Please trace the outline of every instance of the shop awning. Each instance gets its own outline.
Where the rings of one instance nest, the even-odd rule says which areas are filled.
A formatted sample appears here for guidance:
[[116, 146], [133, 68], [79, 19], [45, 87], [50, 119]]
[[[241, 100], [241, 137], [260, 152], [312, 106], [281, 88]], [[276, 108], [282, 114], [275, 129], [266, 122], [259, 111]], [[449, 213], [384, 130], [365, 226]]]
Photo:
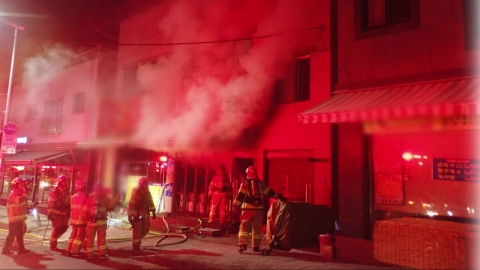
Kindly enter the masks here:
[[335, 91], [331, 98], [299, 114], [298, 118], [301, 123], [330, 123], [407, 118], [426, 117], [439, 117], [463, 115], [480, 115], [480, 93], [478, 77], [449, 80], [438, 81], [371, 89]]
[[43, 152], [29, 151], [21, 152], [11, 155], [5, 155], [5, 164], [20, 165], [32, 165], [43, 162], [51, 160], [70, 154], [69, 152], [63, 151], [47, 151]]

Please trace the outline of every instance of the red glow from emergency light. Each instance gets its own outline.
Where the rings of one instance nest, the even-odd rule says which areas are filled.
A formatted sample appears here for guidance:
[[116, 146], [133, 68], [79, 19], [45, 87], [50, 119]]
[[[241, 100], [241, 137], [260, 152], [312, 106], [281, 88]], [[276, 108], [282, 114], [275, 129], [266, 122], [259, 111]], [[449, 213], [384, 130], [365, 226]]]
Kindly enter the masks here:
[[168, 158], [167, 156], [162, 156], [158, 159], [160, 159], [160, 161], [165, 162], [169, 159]]

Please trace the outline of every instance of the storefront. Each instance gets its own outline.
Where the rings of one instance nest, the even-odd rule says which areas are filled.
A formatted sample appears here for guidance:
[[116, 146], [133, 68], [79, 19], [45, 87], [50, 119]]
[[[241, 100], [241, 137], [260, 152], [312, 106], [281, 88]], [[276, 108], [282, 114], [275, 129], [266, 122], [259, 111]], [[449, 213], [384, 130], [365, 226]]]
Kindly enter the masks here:
[[211, 154], [190, 154], [175, 152], [159, 152], [138, 148], [124, 148], [118, 149], [117, 156], [118, 165], [116, 187], [122, 195], [120, 204], [127, 205], [133, 190], [137, 186], [138, 180], [141, 176], [146, 176], [149, 181], [149, 187], [157, 212], [173, 212], [190, 214], [200, 217], [207, 217], [210, 203], [207, 197], [208, 187], [219, 165], [225, 165], [232, 180], [233, 191], [236, 192], [238, 186], [242, 180], [243, 173], [249, 165], [254, 164], [251, 158], [234, 158], [228, 154], [217, 155]]
[[[336, 161], [338, 179], [332, 179], [338, 186], [340, 234], [337, 238], [337, 256], [345, 258], [350, 256], [348, 247], [354, 243], [370, 249], [372, 258], [375, 249], [375, 258], [380, 261], [418, 268], [436, 268], [440, 259], [456, 263], [455, 268], [469, 260], [468, 241], [461, 237], [455, 240], [458, 247], [454, 252], [446, 252], [451, 245], [442, 242], [450, 232], [442, 222], [457, 224], [454, 235], [471, 234], [471, 226], [480, 223], [478, 194], [480, 183], [478, 140], [480, 129], [478, 77], [465, 77], [368, 89], [338, 91], [328, 100], [300, 114], [298, 119], [303, 123], [332, 123], [335, 136], [332, 160]], [[419, 234], [417, 230], [393, 223], [409, 217], [417, 225], [429, 228]], [[392, 227], [382, 232], [378, 231], [377, 225], [392, 222]], [[417, 251], [404, 243], [419, 243]], [[412, 258], [423, 257], [421, 266]], [[408, 254], [401, 260], [396, 260], [399, 254]], [[439, 243], [436, 247], [428, 246], [432, 241]], [[393, 228], [406, 228], [398, 232]], [[441, 227], [448, 231], [437, 232]], [[395, 251], [386, 247], [396, 246]], [[382, 237], [389, 240], [382, 242]]]
[[49, 190], [53, 187], [58, 176], [65, 175], [70, 182], [75, 179], [76, 175], [83, 170], [84, 165], [82, 165], [84, 158], [83, 153], [79, 152], [74, 153], [70, 151], [23, 151], [15, 154], [5, 156], [5, 163], [3, 169], [3, 175], [1, 183], [1, 196], [5, 198], [8, 196], [10, 189], [10, 183], [14, 178], [19, 177], [30, 181], [32, 190], [28, 197], [33, 201], [37, 201], [41, 204], [48, 201]]

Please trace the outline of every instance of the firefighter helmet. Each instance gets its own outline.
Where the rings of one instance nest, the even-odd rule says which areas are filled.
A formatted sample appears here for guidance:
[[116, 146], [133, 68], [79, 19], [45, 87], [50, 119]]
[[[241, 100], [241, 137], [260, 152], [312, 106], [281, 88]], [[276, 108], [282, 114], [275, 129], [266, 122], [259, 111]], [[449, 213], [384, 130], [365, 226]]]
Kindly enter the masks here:
[[246, 169], [247, 179], [250, 179], [257, 178], [257, 174], [256, 169], [254, 166], [250, 166]]
[[75, 184], [75, 191], [77, 192], [86, 190], [85, 189], [86, 184], [85, 181], [81, 180], [77, 180]]
[[17, 191], [21, 190], [23, 189], [22, 184], [23, 186], [23, 179], [22, 179], [18, 177], [17, 177], [12, 180], [11, 185], [12, 190]]
[[98, 182], [94, 184], [93, 188], [93, 192], [96, 194], [103, 194], [104, 190], [104, 188], [102, 184], [103, 183]]
[[144, 176], [142, 176], [138, 181], [138, 186], [144, 186], [144, 185], [148, 186], [148, 179]]
[[67, 178], [63, 175], [60, 175], [57, 179], [57, 187], [66, 188], [68, 184], [67, 182]]

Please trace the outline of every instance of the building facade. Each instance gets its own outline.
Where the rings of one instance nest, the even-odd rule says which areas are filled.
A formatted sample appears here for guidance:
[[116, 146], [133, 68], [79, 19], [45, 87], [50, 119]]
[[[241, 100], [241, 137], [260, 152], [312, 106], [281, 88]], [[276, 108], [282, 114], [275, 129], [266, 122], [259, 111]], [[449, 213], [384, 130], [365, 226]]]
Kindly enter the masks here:
[[[99, 102], [108, 85], [106, 78], [111, 76], [114, 61], [107, 57], [108, 53], [98, 48], [79, 55], [65, 48], [52, 48], [44, 55], [32, 59], [27, 63], [25, 75], [16, 81], [11, 98], [11, 109], [7, 122], [14, 123], [17, 127], [17, 133], [11, 138], [3, 137], [4, 141], [9, 139], [15, 142], [14, 152], [6, 153], [4, 157], [3, 169], [2, 196], [8, 196], [9, 182], [16, 177], [32, 180], [32, 200], [44, 204], [48, 198], [48, 192], [55, 183], [56, 178], [62, 174], [72, 181], [78, 177], [91, 181], [88, 185], [93, 186], [94, 179], [93, 175], [88, 175], [91, 154], [88, 150], [78, 148], [76, 143], [97, 137], [98, 114]], [[55, 54], [59, 57], [48, 57]]]
[[[230, 173], [234, 188], [241, 184], [246, 166], [254, 164], [257, 168], [260, 177], [274, 189], [291, 200], [331, 206], [331, 163], [330, 124], [308, 126], [297, 122], [297, 114], [330, 97], [330, 5], [328, 1], [286, 1], [259, 3], [255, 1], [224, 1], [221, 5], [206, 7], [186, 1], [182, 2], [167, 1], [158, 6], [121, 22], [118, 56], [117, 80], [115, 90], [104, 102], [99, 122], [103, 130], [97, 139], [81, 143], [86, 148], [100, 148], [103, 180], [113, 183], [126, 183], [146, 174], [150, 166], [163, 166], [157, 162], [160, 156], [166, 156], [176, 161], [175, 178], [151, 181], [151, 186], [177, 181], [174, 186], [173, 209], [207, 215], [208, 204], [205, 191], [218, 165], [225, 165]], [[137, 174], [121, 168], [132, 168], [141, 163], [142, 168]], [[123, 200], [128, 200], [129, 188], [125, 188]], [[134, 184], [118, 184], [126, 187]]]
[[[436, 220], [446, 220], [465, 224], [478, 223], [478, 193], [480, 185], [476, 167], [479, 159], [478, 144], [479, 133], [477, 104], [479, 100], [478, 81], [478, 37], [474, 13], [479, 10], [474, 1], [373, 1], [338, 1], [335, 8], [338, 18], [334, 31], [337, 35], [332, 82], [334, 90], [330, 99], [299, 114], [299, 121], [315, 126], [319, 123], [330, 123], [334, 134], [332, 160], [338, 160], [333, 169], [336, 189], [338, 193], [338, 211], [341, 230], [337, 240], [338, 257], [346, 258], [373, 258], [375, 225], [378, 221], [413, 216]], [[353, 252], [349, 246], [362, 246], [361, 252]], [[408, 241], [408, 231], [403, 237]], [[398, 256], [399, 251], [390, 258]]]

